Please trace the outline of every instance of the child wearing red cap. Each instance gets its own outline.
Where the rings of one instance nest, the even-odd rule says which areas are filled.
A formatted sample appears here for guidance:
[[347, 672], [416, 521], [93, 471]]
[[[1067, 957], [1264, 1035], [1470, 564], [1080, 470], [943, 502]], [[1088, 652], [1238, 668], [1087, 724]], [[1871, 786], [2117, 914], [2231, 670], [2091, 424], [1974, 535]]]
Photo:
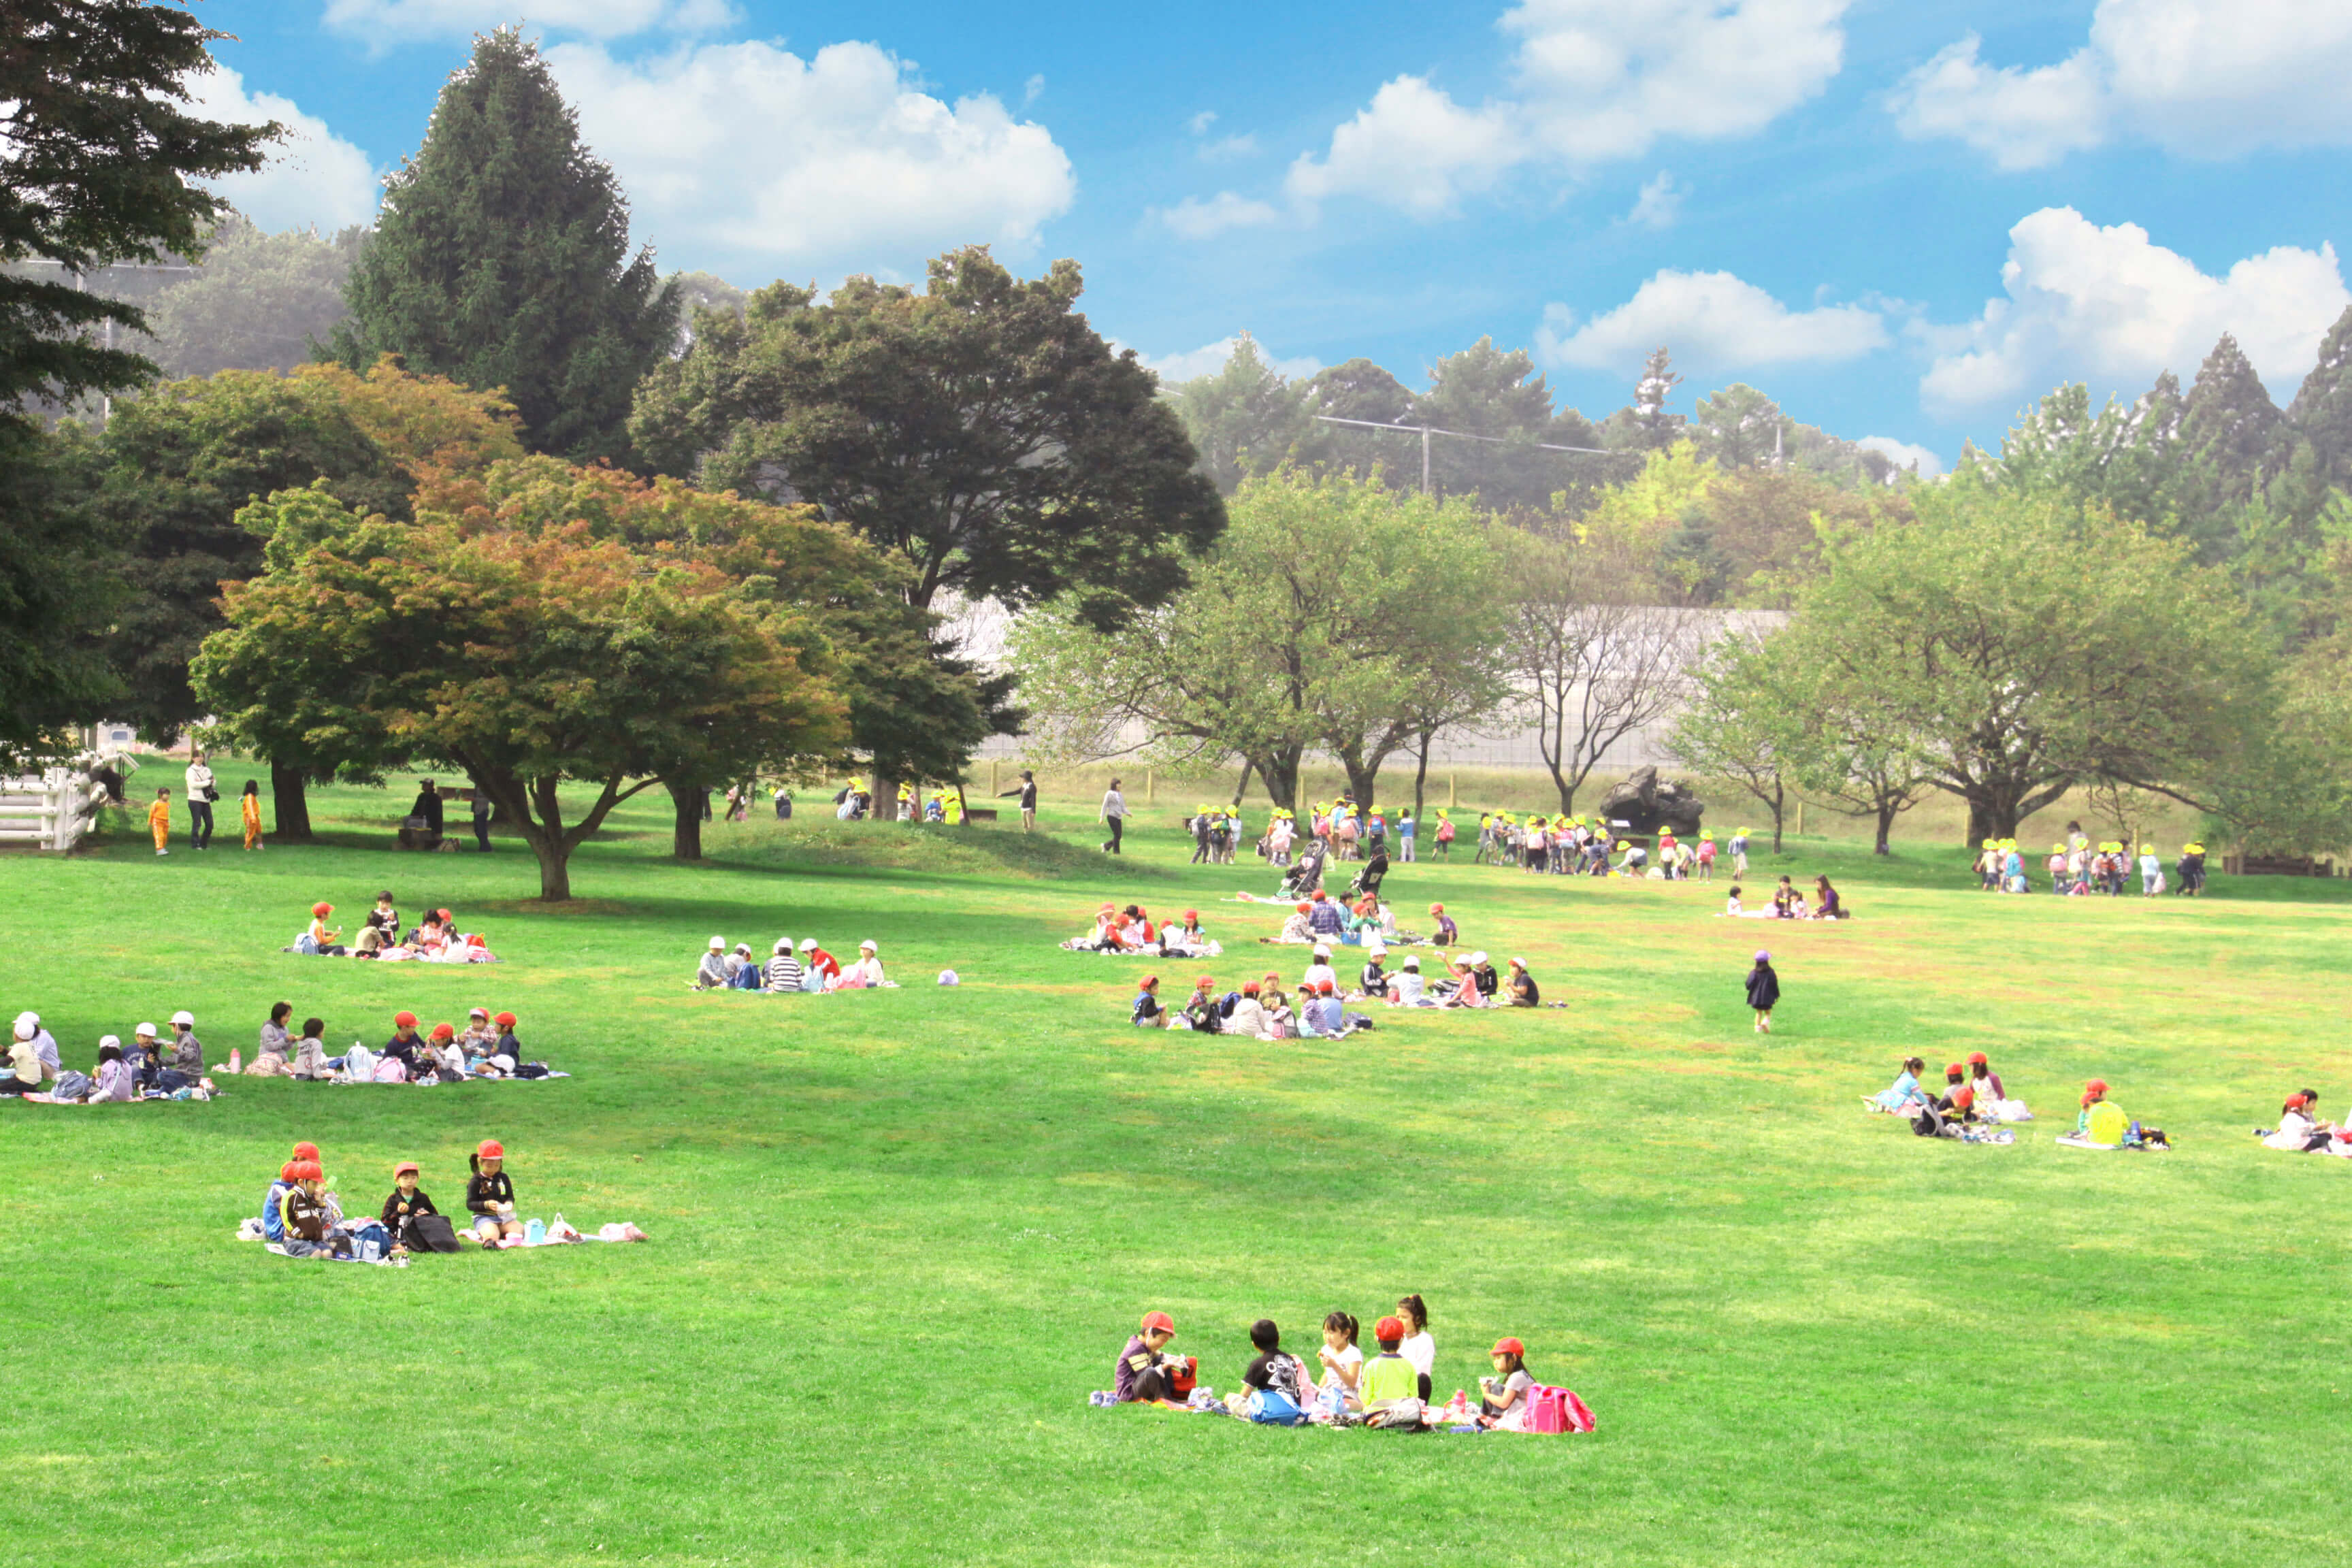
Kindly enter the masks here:
[[1508, 1335], [1497, 1341], [1489, 1354], [1495, 1369], [1494, 1376], [1481, 1376], [1480, 1425], [1516, 1430], [1525, 1413], [1525, 1394], [1536, 1383], [1525, 1367], [1523, 1342]]
[[415, 1161], [402, 1161], [395, 1167], [395, 1187], [382, 1206], [379, 1218], [394, 1238], [395, 1253], [406, 1252], [408, 1245], [408, 1225], [413, 1218], [440, 1212], [419, 1184], [419, 1166]]
[[1442, 903], [1433, 903], [1428, 910], [1436, 922], [1435, 933], [1432, 939], [1434, 945], [1443, 948], [1454, 946], [1459, 942], [1458, 928], [1453, 919], [1447, 915]]
[[1163, 1311], [1153, 1310], [1143, 1315], [1139, 1332], [1127, 1342], [1114, 1369], [1114, 1402], [1178, 1405], [1174, 1374], [1180, 1359], [1165, 1355], [1164, 1348], [1177, 1332], [1171, 1318]]
[[420, 1077], [421, 1060], [427, 1048], [418, 1033], [418, 1019], [414, 1013], [403, 1009], [394, 1018], [395, 1032], [378, 1054], [380, 1058], [392, 1058], [400, 1062], [408, 1080], [414, 1081]]
[[503, 1146], [496, 1140], [484, 1140], [468, 1160], [472, 1174], [467, 1189], [466, 1208], [476, 1216], [473, 1223], [476, 1235], [487, 1245], [502, 1237], [520, 1239], [525, 1229], [517, 1218], [512, 1182], [503, 1170]]
[[1374, 1330], [1381, 1353], [1368, 1360], [1360, 1370], [1357, 1385], [1361, 1406], [1368, 1415], [1382, 1411], [1402, 1400], [1420, 1399], [1419, 1376], [1412, 1364], [1399, 1352], [1407, 1333], [1406, 1324], [1396, 1316], [1381, 1318]]
[[335, 1258], [348, 1255], [349, 1243], [333, 1229], [334, 1215], [322, 1193], [323, 1169], [316, 1160], [304, 1160], [289, 1165], [294, 1180], [282, 1197], [283, 1247], [287, 1256], [298, 1258]]

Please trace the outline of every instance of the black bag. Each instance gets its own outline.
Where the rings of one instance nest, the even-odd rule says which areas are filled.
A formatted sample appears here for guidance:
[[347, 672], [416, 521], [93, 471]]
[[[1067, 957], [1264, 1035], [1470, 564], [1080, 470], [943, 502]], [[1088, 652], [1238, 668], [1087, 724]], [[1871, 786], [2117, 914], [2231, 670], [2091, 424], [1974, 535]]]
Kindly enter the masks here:
[[447, 1217], [437, 1214], [412, 1215], [403, 1224], [402, 1241], [413, 1252], [455, 1253], [460, 1249], [453, 1225]]

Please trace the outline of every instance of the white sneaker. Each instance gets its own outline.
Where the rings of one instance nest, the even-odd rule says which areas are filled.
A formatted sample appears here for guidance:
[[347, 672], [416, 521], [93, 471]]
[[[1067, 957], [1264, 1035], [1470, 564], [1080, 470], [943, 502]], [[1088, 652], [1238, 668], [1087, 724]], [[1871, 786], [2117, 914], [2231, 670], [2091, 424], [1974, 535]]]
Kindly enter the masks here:
[[168, 850], [160, 848], [155, 852], [158, 857], [162, 857], [168, 854]]

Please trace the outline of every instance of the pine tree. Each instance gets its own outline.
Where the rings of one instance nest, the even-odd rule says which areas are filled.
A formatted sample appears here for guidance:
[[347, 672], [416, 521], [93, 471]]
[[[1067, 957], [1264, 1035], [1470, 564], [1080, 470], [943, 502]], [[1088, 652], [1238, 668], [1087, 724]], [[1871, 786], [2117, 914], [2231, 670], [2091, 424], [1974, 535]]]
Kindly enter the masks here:
[[2284, 418], [2233, 336], [2225, 332], [2204, 362], [2185, 403], [2181, 423], [2182, 454], [2190, 471], [2183, 492], [2181, 522], [2186, 534], [2202, 540], [2223, 513], [2255, 498], [2274, 467]]
[[2301, 438], [2310, 444], [2323, 482], [2337, 488], [2352, 488], [2352, 307], [2347, 307], [2322, 342], [2315, 367], [2305, 380], [2286, 415]]
[[385, 352], [401, 355], [411, 372], [439, 374], [478, 388], [505, 387], [534, 449], [583, 459], [627, 456], [626, 422], [637, 382], [676, 342], [678, 291], [659, 279], [649, 247], [628, 258], [628, 209], [612, 169], [582, 145], [575, 113], [564, 103], [537, 47], [510, 27], [477, 38], [473, 59], [445, 86], [423, 146], [389, 181], [377, 236], [354, 268], [348, 289], [352, 319], [336, 332], [336, 356], [362, 370]]

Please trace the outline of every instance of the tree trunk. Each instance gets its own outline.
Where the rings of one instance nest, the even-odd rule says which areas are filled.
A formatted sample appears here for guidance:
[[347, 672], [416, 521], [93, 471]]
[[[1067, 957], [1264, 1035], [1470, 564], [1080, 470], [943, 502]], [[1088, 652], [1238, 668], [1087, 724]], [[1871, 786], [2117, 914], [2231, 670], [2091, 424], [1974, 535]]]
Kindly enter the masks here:
[[1423, 818], [1429, 752], [1433, 737], [1433, 731], [1423, 731], [1418, 736], [1417, 763], [1414, 787], [1412, 816], [1416, 824]]
[[969, 807], [964, 796], [964, 787], [962, 782], [959, 780], [955, 785], [959, 809], [958, 825], [969, 827], [971, 820]]
[[[878, 766], [871, 770], [870, 786], [872, 802], [868, 815], [870, 820], [895, 822], [898, 820], [899, 807], [897, 792], [900, 780], [895, 768], [887, 771]], [[920, 820], [920, 801], [919, 793], [914, 803], [917, 807], [917, 818]]]
[[1244, 757], [1243, 769], [1231, 803], [1234, 809], [1238, 810], [1244, 797], [1249, 781], [1255, 765], [1255, 758]]
[[311, 842], [314, 836], [307, 804], [305, 770], [274, 762], [270, 763], [274, 825], [269, 839], [281, 843]]
[[1888, 799], [1882, 797], [1877, 805], [1874, 854], [1883, 857], [1891, 855], [1890, 837], [1892, 825], [1897, 809]]
[[1303, 750], [1294, 746], [1286, 746], [1257, 758], [1257, 772], [1265, 782], [1272, 805], [1282, 809], [1296, 812], [1297, 808], [1298, 776]]
[[[545, 775], [529, 779], [524, 785], [530, 811], [523, 831], [539, 862], [541, 880], [541, 900], [552, 903], [570, 900], [568, 860], [572, 847], [563, 829], [557, 775]], [[698, 805], [699, 795], [691, 796]]]
[[1335, 752], [1347, 778], [1349, 795], [1360, 811], [1367, 813], [1373, 809], [1375, 803], [1374, 794], [1379, 768], [1377, 761], [1367, 767], [1359, 752], [1350, 750]]
[[1772, 813], [1773, 822], [1772, 851], [1777, 856], [1782, 852], [1783, 841], [1783, 829], [1786, 809], [1786, 785], [1777, 775], [1774, 780], [1772, 791], [1768, 802]]
[[703, 858], [701, 835], [704, 795], [701, 788], [665, 779], [664, 786], [672, 797], [674, 807], [673, 859], [696, 863]]

